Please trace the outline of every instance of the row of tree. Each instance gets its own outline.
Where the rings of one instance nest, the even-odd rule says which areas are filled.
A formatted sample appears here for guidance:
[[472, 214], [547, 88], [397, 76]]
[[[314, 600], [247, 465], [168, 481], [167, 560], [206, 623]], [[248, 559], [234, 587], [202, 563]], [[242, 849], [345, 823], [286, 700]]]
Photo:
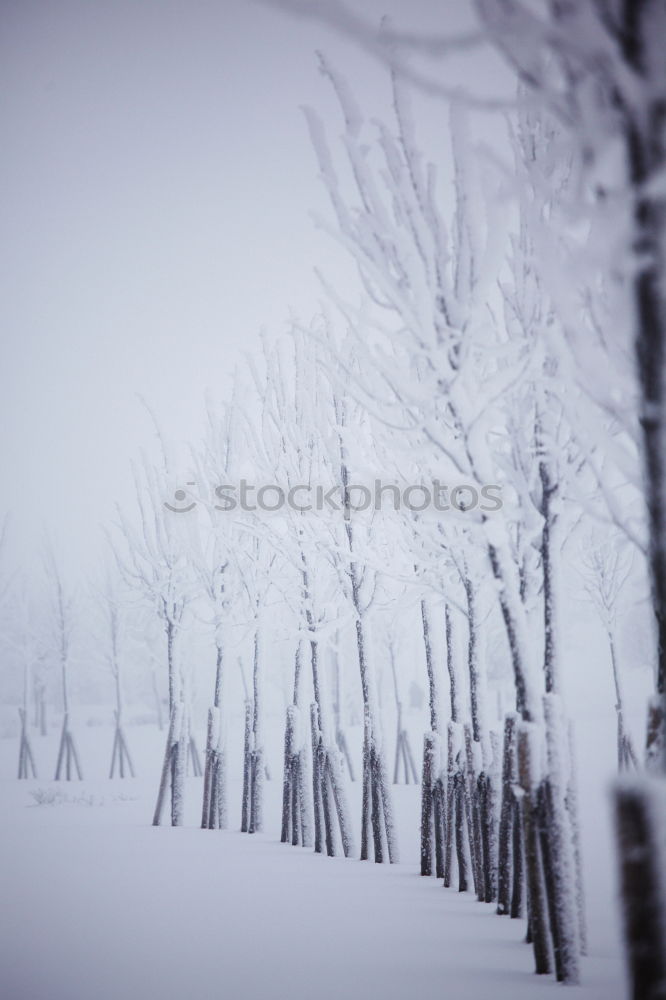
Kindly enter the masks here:
[[[588, 545], [582, 562], [607, 631], [617, 701], [618, 763], [623, 769], [643, 763], [626, 730], [614, 612], [632, 560], [648, 567], [657, 629], [655, 687], [646, 742], [647, 763], [664, 768], [664, 430], [664, 69], [654, 42], [666, 23], [663, 3], [545, 3], [542, 17], [514, 2], [483, 0], [478, 43], [491, 39], [519, 72], [520, 93], [508, 125], [512, 167], [503, 173], [477, 154], [459, 101], [450, 108], [454, 179], [451, 199], [438, 193], [436, 169], [418, 149], [406, 78], [420, 79], [405, 56], [420, 40], [386, 31], [371, 43], [391, 62], [394, 119], [368, 123], [345, 81], [322, 59], [341, 108], [343, 137], [333, 148], [315, 111], [305, 113], [332, 216], [325, 224], [358, 268], [362, 299], [350, 303], [328, 284], [332, 314], [275, 341], [237, 374], [231, 398], [209, 420], [183, 479], [164, 441], [157, 467], [145, 460], [136, 472], [138, 514], [120, 514], [112, 542], [125, 588], [143, 597], [165, 630], [170, 723], [154, 821], [183, 822], [184, 774], [192, 754], [190, 697], [177, 648], [187, 616], [206, 604], [213, 629], [215, 674], [207, 729], [202, 827], [221, 827], [225, 816], [225, 684], [232, 626], [243, 623], [253, 639], [252, 681], [246, 708], [242, 828], [261, 830], [266, 766], [262, 703], [275, 635], [293, 639], [293, 697], [285, 718], [282, 839], [330, 854], [355, 852], [346, 788], [346, 739], [330, 689], [331, 654], [354, 651], [363, 721], [359, 856], [380, 861], [398, 859], [386, 746], [377, 694], [377, 657], [388, 655], [387, 617], [405, 618], [422, 651], [429, 690], [429, 727], [424, 736], [421, 778], [421, 870], [497, 904], [497, 913], [526, 917], [537, 970], [576, 983], [585, 936], [572, 730], [562, 698], [563, 580], [594, 523], [605, 525], [611, 541]], [[660, 878], [664, 838], [658, 820], [663, 784], [636, 778], [621, 784], [615, 793], [634, 996], [655, 998], [666, 975]], [[230, 508], [228, 483], [272, 487], [280, 509]], [[501, 720], [488, 698], [487, 658], [492, 646], [507, 665]], [[411, 487], [432, 493], [444, 482], [448, 507], [404, 502]], [[295, 498], [315, 495], [335, 487], [338, 509], [310, 510]], [[395, 501], [379, 510], [356, 501], [371, 481]], [[416, 773], [399, 721], [395, 766]], [[501, 487], [501, 503], [481, 505], [489, 487]], [[441, 39], [429, 53], [448, 52], [457, 41]], [[342, 29], [357, 31], [358, 23], [339, 16]]]
[[[473, 24], [456, 36], [445, 23], [441, 32], [398, 31], [385, 22], [378, 31], [337, 0], [311, 5], [299, 0], [276, 0], [281, 7], [325, 20], [386, 62], [399, 79], [452, 103], [509, 111], [514, 164], [506, 170], [507, 189], [521, 213], [512, 238], [527, 266], [517, 268], [506, 329], [517, 323], [534, 342], [540, 371], [536, 420], [545, 545], [549, 546], [551, 511], [563, 498], [558, 474], [581, 455], [610, 520], [648, 562], [655, 626], [655, 682], [647, 733], [648, 765], [659, 777], [624, 782], [616, 789], [615, 800], [625, 926], [632, 993], [637, 998], [660, 996], [666, 976], [664, 856], [666, 837], [663, 825], [666, 755], [666, 511], [665, 499], [666, 357], [666, 139], [664, 128], [666, 73], [662, 50], [666, 27], [666, 4], [661, 0], [475, 0]], [[449, 86], [437, 71], [452, 56], [491, 48], [500, 53], [516, 80], [520, 98], [512, 105], [476, 87]], [[401, 343], [413, 336], [421, 318], [404, 314]], [[414, 230], [415, 260], [425, 263], [421, 226]], [[544, 547], [544, 606], [549, 609], [549, 561]], [[436, 384], [432, 401], [449, 398], [449, 382]], [[546, 662], [558, 634], [546, 624]], [[425, 206], [430, 187], [421, 184], [416, 198]], [[439, 300], [420, 292], [407, 280], [422, 304]], [[344, 234], [354, 218], [337, 212]], [[347, 119], [347, 131], [353, 133], [359, 119]], [[459, 317], [447, 315], [444, 322], [456, 326]], [[550, 396], [558, 405], [543, 408]], [[394, 298], [384, 302], [395, 311]]]
[[[497, 904], [498, 914], [526, 915], [537, 971], [576, 983], [585, 934], [572, 733], [562, 701], [561, 586], [563, 551], [584, 537], [593, 518], [627, 531], [629, 505], [607, 486], [620, 476], [616, 452], [589, 441], [589, 424], [630, 450], [607, 408], [573, 376], [568, 323], [550, 286], [550, 260], [543, 242], [566, 236], [551, 224], [572, 196], [571, 166], [561, 165], [558, 125], [523, 97], [510, 135], [516, 172], [515, 212], [504, 210], [486, 165], [473, 155], [464, 112], [456, 106], [450, 116], [455, 172], [453, 209], [445, 214], [433, 167], [418, 151], [407, 90], [393, 74], [394, 121], [368, 125], [345, 82], [321, 59], [343, 111], [342, 156], [336, 155], [314, 110], [306, 110], [310, 135], [333, 211], [332, 231], [357, 265], [364, 294], [358, 307], [328, 289], [341, 320], [327, 317], [264, 346], [263, 357], [241, 372], [222, 416], [210, 417], [207, 440], [194, 450], [191, 480], [180, 501], [198, 514], [162, 511], [160, 485], [174, 474], [166, 454], [161, 472], [145, 468], [139, 485], [141, 532], [123, 520], [125, 578], [151, 596], [168, 636], [171, 722], [160, 795], [171, 789], [172, 821], [179, 822], [188, 731], [187, 699], [171, 652], [186, 606], [205, 590], [215, 618], [217, 675], [208, 733], [209, 790], [223, 787], [223, 728], [216, 722], [222, 705], [223, 637], [240, 604], [254, 636], [253, 691], [246, 724], [243, 828], [261, 829], [265, 755], [261, 719], [261, 682], [277, 604], [294, 635], [294, 696], [285, 723], [282, 839], [309, 844], [318, 852], [353, 851], [339, 740], [321, 676], [334, 632], [354, 636], [363, 712], [360, 858], [398, 859], [384, 736], [377, 706], [374, 629], [381, 623], [380, 609], [416, 607], [429, 691], [430, 720], [423, 747], [421, 868]], [[636, 761], [623, 721], [619, 668], [612, 643], [612, 610], [622, 579], [622, 539], [589, 550], [599, 605], [608, 618], [618, 698], [618, 760], [624, 766]], [[297, 488], [335, 487], [340, 509], [312, 511], [302, 503], [281, 503], [272, 515], [252, 504], [230, 511], [229, 493], [214, 486], [244, 481], [295, 498]], [[501, 623], [513, 703], [500, 724], [488, 706], [486, 666], [489, 627]], [[597, 311], [608, 302], [587, 290], [576, 322], [599, 339]], [[390, 510], [355, 503], [360, 484], [372, 481], [394, 501]], [[448, 507], [404, 501], [419, 488], [429, 494], [448, 483]], [[302, 664], [309, 660], [311, 704], [302, 714]], [[476, 501], [501, 486], [501, 502], [485, 506]], [[596, 261], [576, 281], [601, 281]], [[444, 657], [435, 655], [434, 631], [444, 636]], [[447, 710], [440, 689], [448, 681]]]

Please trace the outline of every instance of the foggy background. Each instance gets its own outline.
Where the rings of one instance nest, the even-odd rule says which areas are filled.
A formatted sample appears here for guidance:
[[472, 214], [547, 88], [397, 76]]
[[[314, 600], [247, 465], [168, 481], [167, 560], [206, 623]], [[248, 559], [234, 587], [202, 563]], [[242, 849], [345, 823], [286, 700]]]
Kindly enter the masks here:
[[[21, 563], [39, 548], [46, 528], [74, 567], [89, 570], [103, 544], [98, 526], [113, 517], [115, 503], [132, 504], [130, 460], [151, 443], [152, 427], [137, 395], [151, 403], [169, 437], [185, 442], [198, 438], [205, 395], [224, 396], [239, 353], [256, 348], [260, 329], [281, 333], [291, 313], [306, 321], [319, 310], [323, 295], [312, 269], [318, 264], [344, 295], [357, 296], [359, 287], [346, 259], [314, 224], [310, 212], [329, 212], [299, 106], [312, 103], [327, 122], [340, 120], [329, 84], [318, 72], [315, 50], [322, 49], [348, 79], [368, 115], [387, 112], [390, 98], [387, 74], [374, 60], [321, 24], [295, 18], [251, 0], [144, 0], [95, 0], [2, 0], [0, 7], [1, 246], [0, 279], [3, 390], [0, 401], [0, 457], [4, 481], [2, 512], [11, 512], [11, 549]], [[440, 186], [445, 192], [449, 159], [446, 106], [438, 100], [419, 98], [416, 110], [422, 148], [440, 165]], [[406, 9], [396, 0], [365, 0], [358, 12], [378, 22], [383, 13], [394, 15], [395, 23], [421, 29], [441, 22], [438, 3], [416, 0]], [[484, 52], [451, 60], [451, 80], [496, 90], [504, 78], [497, 57]], [[479, 115], [481, 135], [502, 144], [502, 116]], [[463, 4], [449, 7], [464, 27]], [[447, 31], [456, 29], [456, 17], [448, 16]]]

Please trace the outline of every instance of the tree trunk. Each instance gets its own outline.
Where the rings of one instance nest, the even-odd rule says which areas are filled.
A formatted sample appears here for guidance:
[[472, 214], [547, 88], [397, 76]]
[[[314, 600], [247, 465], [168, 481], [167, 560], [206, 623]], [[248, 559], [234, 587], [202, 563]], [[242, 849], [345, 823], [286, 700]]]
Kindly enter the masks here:
[[37, 774], [28, 731], [28, 725], [27, 712], [25, 708], [19, 708], [20, 722], [20, 742], [19, 755], [18, 778], [22, 780], [30, 778], [37, 778]]
[[184, 777], [180, 769], [184, 764], [184, 759], [177, 766], [176, 759], [182, 736], [184, 709], [183, 703], [177, 703], [171, 713], [158, 796], [153, 818], [153, 825], [161, 825], [163, 818], [169, 792], [171, 792], [171, 813], [172, 825], [179, 825], [174, 822], [174, 817], [182, 819], [182, 785], [176, 787], [176, 781], [174, 777], [178, 766], [177, 781]]
[[434, 742], [432, 733], [426, 733], [424, 739], [421, 799], [421, 865], [420, 872], [422, 876], [430, 876], [432, 872], [433, 840], [434, 831], [433, 824], [433, 805], [432, 801], [434, 762]]
[[620, 883], [632, 1000], [663, 1000], [666, 980], [666, 942], [664, 938], [666, 923], [666, 888], [663, 874], [666, 869], [666, 850], [664, 844], [664, 830], [666, 822], [666, 799], [663, 780], [642, 777], [624, 781], [616, 786], [614, 798], [620, 861]]
[[[549, 462], [543, 455], [539, 463], [539, 473], [541, 484], [541, 511], [543, 522], [540, 551], [541, 555], [543, 586], [544, 640], [544, 676], [546, 693], [558, 691], [556, 644], [558, 636], [557, 621], [557, 600], [556, 567], [557, 551], [554, 537], [555, 527], [555, 516], [553, 508], [558, 489], [557, 483], [552, 476]], [[545, 448], [539, 420], [537, 447], [542, 454]]]
[[502, 791], [499, 836], [497, 914], [502, 915], [510, 913], [512, 877], [512, 846], [514, 795], [513, 788], [516, 778], [516, 729], [518, 717], [515, 713], [509, 713], [505, 719], [502, 774]]
[[546, 835], [548, 840], [549, 858], [552, 870], [549, 874], [552, 901], [551, 918], [557, 979], [567, 983], [578, 983], [580, 978], [579, 965], [580, 944], [576, 900], [576, 883], [572, 833], [566, 805], [568, 774], [574, 766], [574, 762], [568, 759], [566, 730], [559, 696], [551, 693], [544, 696], [548, 766], [548, 778], [544, 784], [543, 807], [547, 822]]
[[456, 671], [453, 625], [451, 611], [448, 604], [445, 607], [445, 631], [447, 663], [447, 670], [449, 678], [450, 694], [450, 717], [452, 722], [456, 723], [460, 721], [460, 710], [458, 700], [458, 689]]
[[176, 740], [173, 750], [172, 761], [171, 796], [171, 818], [172, 826], [181, 826], [184, 822], [184, 799], [187, 762], [188, 729], [186, 709], [184, 703], [180, 702], [178, 706], [178, 726]]
[[535, 746], [537, 733], [534, 724], [521, 723], [518, 732], [518, 775], [522, 793], [522, 818], [524, 835], [530, 934], [533, 944], [536, 974], [545, 974], [551, 972], [551, 965], [548, 935], [548, 916], [539, 837], [539, 817], [537, 797], [537, 760], [539, 747]]
[[321, 776], [318, 750], [319, 736], [318, 715], [316, 703], [312, 703], [310, 709], [312, 749], [312, 782], [314, 817], [314, 853], [323, 853], [322, 831], [323, 825], [321, 794], [322, 774]]
[[283, 785], [282, 808], [281, 843], [289, 843], [291, 835], [291, 826], [297, 827], [295, 816], [292, 820], [292, 798], [296, 802], [296, 790], [294, 786], [294, 775], [293, 760], [294, 756], [293, 743], [294, 736], [293, 729], [293, 719], [292, 706], [288, 706], [286, 715], [283, 762]]
[[265, 776], [264, 765], [263, 735], [261, 728], [263, 707], [261, 700], [261, 633], [260, 624], [256, 626], [254, 640], [253, 679], [252, 747], [250, 758], [250, 813], [247, 832], [252, 833], [261, 832], [263, 828], [263, 785]]
[[252, 706], [249, 700], [245, 702], [244, 739], [243, 766], [242, 808], [241, 813], [241, 832], [249, 832], [250, 807], [251, 793], [251, 764], [252, 742]]
[[433, 733], [439, 733], [439, 695], [435, 671], [430, 634], [430, 620], [426, 601], [421, 599], [421, 608], [422, 630], [425, 651], [426, 665], [429, 689], [430, 728]]

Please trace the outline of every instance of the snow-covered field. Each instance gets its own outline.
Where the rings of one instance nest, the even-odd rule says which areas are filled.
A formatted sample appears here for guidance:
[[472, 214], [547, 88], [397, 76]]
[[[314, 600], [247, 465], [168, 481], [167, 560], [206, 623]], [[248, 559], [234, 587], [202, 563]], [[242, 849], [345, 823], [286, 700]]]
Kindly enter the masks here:
[[[17, 742], [10, 738], [0, 740], [2, 822], [0, 835], [3, 899], [0, 939], [0, 994], [8, 1000], [137, 1000], [141, 998], [249, 998], [405, 1000], [409, 998], [528, 1000], [562, 988], [550, 977], [533, 976], [531, 949], [523, 945], [524, 923], [496, 917], [492, 907], [418, 876], [418, 787], [395, 787], [402, 862], [392, 866], [316, 856], [309, 850], [279, 844], [281, 775], [273, 773], [266, 790], [265, 833], [251, 836], [239, 833], [239, 755], [231, 754], [228, 832], [198, 830], [202, 779], [188, 778], [187, 826], [179, 829], [150, 826], [163, 740], [153, 726], [128, 726], [128, 738], [137, 764], [138, 778], [124, 781], [106, 779], [113, 731], [103, 726], [83, 726], [76, 731], [86, 779], [82, 782], [16, 781]], [[614, 877], [604, 784], [587, 759], [581, 762], [590, 953], [583, 965], [584, 986], [569, 988], [573, 997], [608, 999], [625, 995], [624, 976], [614, 906]], [[57, 732], [34, 742], [39, 775], [51, 777], [56, 751]], [[589, 719], [585, 745], [606, 747], [608, 726], [594, 735]], [[280, 733], [276, 723], [268, 733], [278, 760]], [[240, 748], [239, 734], [232, 729], [229, 746]]]

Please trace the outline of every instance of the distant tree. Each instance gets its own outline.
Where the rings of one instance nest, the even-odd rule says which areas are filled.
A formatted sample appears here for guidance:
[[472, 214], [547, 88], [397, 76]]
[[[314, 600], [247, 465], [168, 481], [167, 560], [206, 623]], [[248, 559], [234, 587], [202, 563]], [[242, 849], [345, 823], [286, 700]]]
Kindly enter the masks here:
[[165, 634], [169, 700], [169, 725], [162, 774], [153, 821], [154, 825], [161, 824], [168, 795], [171, 800], [171, 825], [183, 824], [185, 781], [189, 745], [189, 721], [184, 680], [177, 649], [178, 638], [184, 626], [186, 614], [197, 593], [197, 586], [189, 556], [189, 547], [183, 515], [169, 511], [164, 505], [173, 498], [167, 493], [172, 477], [164, 447], [160, 466], [152, 466], [144, 455], [141, 465], [134, 471], [138, 524], [119, 509], [117, 529], [113, 546], [118, 566], [128, 589], [141, 597], [160, 621]]
[[44, 561], [49, 599], [49, 619], [46, 641], [54, 659], [59, 664], [63, 710], [63, 721], [56, 765], [55, 780], [71, 780], [76, 776], [80, 781], [83, 777], [78, 754], [70, 726], [70, 666], [72, 638], [75, 626], [76, 607], [73, 596], [66, 587], [58, 560], [51, 545], [47, 544], [44, 557]]
[[102, 587], [96, 596], [105, 631], [103, 653], [114, 680], [115, 702], [115, 728], [109, 777], [135, 777], [135, 772], [126, 737], [123, 722], [123, 709], [124, 705], [122, 675], [122, 661], [125, 654], [123, 643], [125, 631], [123, 618], [126, 613], [126, 603], [123, 599], [119, 581], [108, 567]]
[[631, 572], [633, 554], [626, 541], [617, 532], [602, 541], [598, 538], [591, 537], [583, 551], [582, 569], [585, 589], [597, 612], [608, 641], [616, 702], [615, 706], [617, 721], [617, 758], [619, 771], [638, 767], [638, 761], [626, 726], [622, 679], [618, 657], [617, 622], [621, 610], [619, 606], [620, 598]]

